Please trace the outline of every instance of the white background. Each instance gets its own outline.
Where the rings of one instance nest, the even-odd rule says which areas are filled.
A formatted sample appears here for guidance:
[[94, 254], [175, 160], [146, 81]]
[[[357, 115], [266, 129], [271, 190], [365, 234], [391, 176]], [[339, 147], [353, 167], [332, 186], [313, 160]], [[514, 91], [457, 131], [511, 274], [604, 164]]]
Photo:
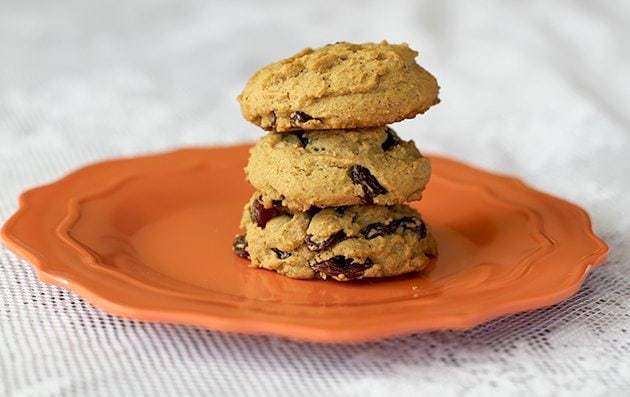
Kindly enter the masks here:
[[19, 395], [387, 395], [445, 394], [466, 396], [493, 393], [523, 395], [628, 395], [630, 391], [630, 38], [630, 7], [627, 2], [431, 2], [427, 1], [191, 2], [4, 1], [0, 2], [0, 222], [14, 212], [20, 191], [53, 180], [86, 162], [183, 146], [227, 144], [257, 139], [262, 133], [241, 118], [235, 98], [251, 73], [261, 66], [304, 48], [338, 40], [406, 42], [420, 51], [419, 62], [435, 74], [440, 82], [442, 103], [423, 116], [394, 126], [406, 138], [413, 138], [422, 150], [453, 156], [489, 169], [520, 176], [532, 185], [579, 203], [591, 213], [596, 229], [611, 246], [610, 261], [591, 275], [577, 296], [555, 307], [493, 321], [468, 332], [438, 332], [351, 346], [326, 346], [291, 342], [276, 338], [221, 334], [191, 327], [153, 325], [109, 316], [70, 293], [38, 282], [28, 264], [0, 247], [0, 394]]

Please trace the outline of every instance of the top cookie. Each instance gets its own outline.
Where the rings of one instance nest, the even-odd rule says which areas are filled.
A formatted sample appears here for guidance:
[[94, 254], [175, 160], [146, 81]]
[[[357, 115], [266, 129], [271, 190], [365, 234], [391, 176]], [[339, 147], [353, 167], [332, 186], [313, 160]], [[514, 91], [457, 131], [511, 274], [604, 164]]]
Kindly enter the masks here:
[[435, 78], [415, 62], [417, 52], [409, 48], [407, 44], [393, 45], [384, 41], [380, 43], [354, 44], [342, 42], [324, 46], [315, 50], [308, 48], [289, 58], [266, 66], [253, 75], [238, 98], [243, 116], [248, 120], [266, 130], [281, 132], [294, 130], [327, 129], [350, 129], [385, 125], [424, 113], [431, 106], [438, 103], [438, 85]]

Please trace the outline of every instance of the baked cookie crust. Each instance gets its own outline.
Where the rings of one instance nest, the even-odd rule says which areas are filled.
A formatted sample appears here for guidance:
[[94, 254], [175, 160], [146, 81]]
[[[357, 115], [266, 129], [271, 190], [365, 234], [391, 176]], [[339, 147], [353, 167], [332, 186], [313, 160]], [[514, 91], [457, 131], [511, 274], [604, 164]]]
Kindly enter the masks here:
[[380, 43], [356, 44], [341, 42], [315, 49], [307, 48], [289, 58], [265, 66], [253, 75], [238, 98], [243, 116], [249, 121], [267, 130], [278, 132], [318, 129], [351, 129], [386, 125], [421, 114], [439, 102], [438, 95], [439, 88], [436, 79], [415, 61], [418, 53], [406, 44], [390, 44], [384, 41]]
[[272, 201], [281, 201], [283, 205], [294, 211], [305, 211], [312, 207], [325, 207], [364, 204], [393, 205], [420, 199], [431, 173], [430, 161], [419, 152], [413, 141], [403, 141], [389, 126], [349, 131], [325, 130], [300, 132], [288, 134], [268, 134], [260, 139], [252, 149], [248, 164], [245, 169], [249, 182], [262, 193], [264, 204], [269, 207]]
[[260, 194], [256, 192], [244, 210], [241, 225], [246, 235], [236, 237], [234, 246], [236, 253], [251, 260], [251, 266], [273, 270], [288, 277], [301, 279], [328, 278], [343, 281], [367, 278], [394, 276], [422, 270], [437, 253], [436, 242], [417, 211], [407, 205], [383, 206], [368, 205], [331, 208], [301, 212], [292, 212], [279, 204], [266, 210], [260, 201]]

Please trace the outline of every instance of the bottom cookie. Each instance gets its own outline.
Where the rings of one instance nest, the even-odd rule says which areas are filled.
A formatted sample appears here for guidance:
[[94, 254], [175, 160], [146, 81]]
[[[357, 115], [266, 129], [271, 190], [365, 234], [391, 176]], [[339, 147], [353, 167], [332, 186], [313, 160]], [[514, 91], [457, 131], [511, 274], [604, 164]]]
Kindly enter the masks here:
[[234, 244], [235, 254], [251, 259], [251, 266], [269, 269], [292, 278], [307, 279], [318, 278], [345, 281], [357, 279], [393, 276], [422, 270], [437, 253], [436, 243], [417, 211], [405, 205], [383, 206], [368, 205], [315, 209], [304, 212], [291, 212], [279, 204], [267, 209], [261, 204], [259, 194], [255, 194], [245, 208], [241, 223], [246, 235], [236, 237]]

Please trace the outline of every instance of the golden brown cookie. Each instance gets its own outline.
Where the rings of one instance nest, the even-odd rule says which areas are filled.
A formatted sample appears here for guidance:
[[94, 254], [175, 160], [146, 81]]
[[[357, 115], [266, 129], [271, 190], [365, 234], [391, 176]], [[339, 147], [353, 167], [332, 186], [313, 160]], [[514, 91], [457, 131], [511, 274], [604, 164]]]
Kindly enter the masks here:
[[245, 208], [241, 224], [246, 234], [235, 238], [234, 251], [241, 256], [251, 259], [251, 266], [270, 269], [289, 277], [302, 279], [321, 278], [332, 278], [339, 281], [391, 276], [422, 270], [437, 253], [436, 242], [429, 232], [419, 213], [410, 207], [404, 205], [388, 206], [376, 206], [372, 205], [331, 208], [301, 212], [291, 212], [286, 208], [277, 205], [271, 208], [264, 208], [257, 192]]
[[253, 75], [238, 98], [243, 116], [248, 120], [264, 129], [279, 132], [307, 129], [347, 129], [380, 126], [416, 116], [439, 102], [437, 81], [432, 75], [416, 63], [417, 52], [409, 48], [407, 44], [392, 45], [384, 41], [380, 43], [354, 44], [341, 42], [314, 49], [307, 48], [293, 56], [262, 68]]
[[285, 134], [267, 134], [252, 148], [249, 162], [245, 170], [250, 183], [261, 192], [266, 206], [270, 206], [272, 201], [279, 201], [292, 210], [304, 211], [313, 206], [324, 207], [364, 204], [392, 205], [420, 199], [422, 192], [430, 177], [430, 161], [421, 155], [413, 141], [404, 141], [389, 127], [380, 127], [340, 132], [336, 130], [308, 131]]

